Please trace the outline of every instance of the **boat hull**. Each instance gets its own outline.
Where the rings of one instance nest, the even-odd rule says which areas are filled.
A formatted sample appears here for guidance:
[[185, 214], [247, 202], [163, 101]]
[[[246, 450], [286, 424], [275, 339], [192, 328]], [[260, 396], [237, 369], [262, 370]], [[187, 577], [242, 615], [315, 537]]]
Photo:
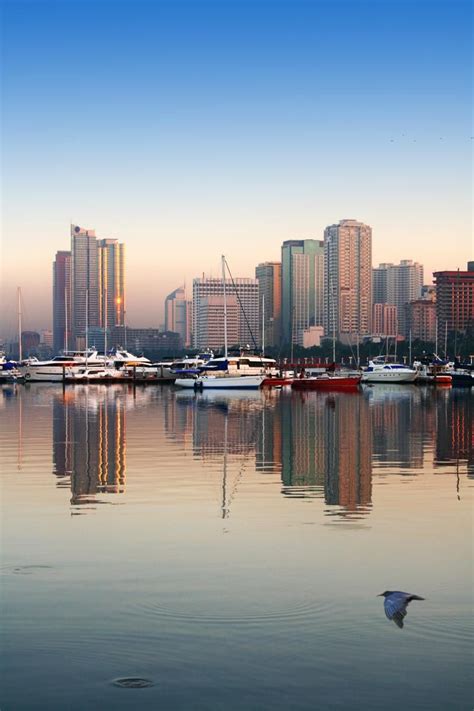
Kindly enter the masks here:
[[280, 387], [289, 385], [293, 384], [294, 378], [283, 378], [276, 377], [272, 378], [265, 378], [262, 383], [262, 387], [266, 387], [270, 388], [275, 387]]
[[361, 379], [361, 383], [392, 383], [396, 384], [407, 383], [413, 383], [417, 379], [417, 375], [416, 371], [403, 373], [392, 371], [382, 371], [376, 372], [363, 372]]
[[343, 377], [335, 376], [333, 377], [314, 377], [295, 379], [292, 384], [291, 388], [298, 391], [319, 390], [317, 391], [326, 390], [355, 391], [359, 389], [360, 377]]
[[261, 375], [255, 375], [253, 376], [200, 376], [195, 381], [195, 388], [201, 390], [201, 389], [205, 390], [209, 389], [216, 390], [238, 389], [239, 390], [255, 390], [260, 388], [265, 377]]

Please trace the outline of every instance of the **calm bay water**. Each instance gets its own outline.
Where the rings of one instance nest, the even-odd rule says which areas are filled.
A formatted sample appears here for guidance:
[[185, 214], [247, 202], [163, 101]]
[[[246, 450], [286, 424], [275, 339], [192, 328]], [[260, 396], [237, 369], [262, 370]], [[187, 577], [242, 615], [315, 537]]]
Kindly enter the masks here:
[[[110, 709], [473, 709], [473, 571], [472, 504], [474, 483], [473, 394], [467, 390], [418, 388], [414, 386], [373, 386], [359, 394], [235, 393], [230, 395], [180, 392], [168, 386], [130, 389], [123, 385], [62, 387], [41, 384], [26, 386], [3, 386], [0, 392], [2, 525], [0, 585], [3, 623], [1, 629], [2, 711]], [[427, 598], [410, 604], [402, 631], [385, 617], [380, 593], [387, 589], [403, 589]], [[148, 688], [119, 688], [113, 680], [134, 676], [153, 682]]]

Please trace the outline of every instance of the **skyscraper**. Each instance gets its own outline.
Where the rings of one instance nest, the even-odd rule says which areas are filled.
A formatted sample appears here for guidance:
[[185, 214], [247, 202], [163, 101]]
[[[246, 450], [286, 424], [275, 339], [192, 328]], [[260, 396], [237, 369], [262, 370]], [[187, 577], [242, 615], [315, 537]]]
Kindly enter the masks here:
[[56, 354], [61, 350], [70, 348], [72, 345], [70, 337], [71, 327], [71, 251], [57, 251], [53, 266], [53, 349]]
[[276, 346], [280, 344], [281, 330], [281, 263], [275, 262], [268, 262], [257, 265], [256, 269], [256, 276], [259, 287], [259, 313], [260, 331], [264, 330], [264, 341], [266, 346]]
[[123, 326], [125, 313], [124, 244], [120, 244], [116, 239], [101, 239], [98, 243], [99, 294], [100, 316], [100, 327], [110, 329], [116, 326]]
[[[257, 345], [259, 341], [259, 289], [257, 280], [249, 278], [234, 278], [232, 282], [226, 280], [226, 292], [229, 297], [235, 297], [239, 305], [237, 317], [238, 321], [238, 339], [239, 345], [247, 345], [254, 346], [254, 338]], [[203, 299], [214, 296], [223, 296], [224, 285], [222, 278], [207, 277], [193, 279], [193, 347], [202, 348], [208, 345], [205, 341], [208, 333], [208, 326], [205, 321], [207, 310], [201, 308]], [[222, 299], [219, 316], [215, 313], [216, 303], [212, 304], [213, 319], [218, 318], [224, 323], [224, 308]], [[228, 346], [235, 345], [228, 340]], [[220, 346], [224, 345], [223, 340]]]
[[90, 328], [101, 326], [99, 295], [99, 268], [98, 246], [95, 231], [85, 229], [75, 225], [71, 225], [71, 253], [72, 257], [71, 272], [72, 314], [72, 335], [75, 340], [76, 348], [85, 345], [86, 325]]
[[124, 245], [113, 239], [104, 239], [98, 240], [94, 230], [88, 230], [71, 224], [71, 344], [78, 348], [84, 347], [86, 338], [86, 325], [90, 334], [94, 334], [94, 339], [103, 338], [105, 329], [109, 331], [114, 327], [123, 326], [125, 322], [125, 278]]
[[334, 331], [340, 340], [350, 341], [353, 336], [370, 334], [371, 328], [372, 290], [372, 232], [371, 227], [355, 220], [346, 219], [327, 227], [324, 234], [325, 266], [325, 332], [329, 337]]
[[169, 294], [165, 300], [165, 330], [179, 334], [185, 347], [189, 347], [191, 344], [192, 305], [191, 301], [187, 301], [185, 287], [179, 287]]
[[323, 325], [324, 315], [324, 242], [308, 238], [307, 240], [288, 240], [283, 243], [281, 268], [282, 290], [281, 324], [282, 340], [284, 344], [294, 343], [303, 345], [303, 332], [311, 326]]

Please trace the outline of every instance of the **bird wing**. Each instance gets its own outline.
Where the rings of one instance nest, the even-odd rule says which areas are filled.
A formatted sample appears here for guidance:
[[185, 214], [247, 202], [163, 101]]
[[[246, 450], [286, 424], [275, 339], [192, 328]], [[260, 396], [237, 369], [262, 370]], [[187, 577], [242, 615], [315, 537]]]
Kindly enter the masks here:
[[407, 605], [406, 597], [392, 595], [386, 598], [384, 602], [384, 608], [386, 616], [389, 620], [393, 620], [401, 629], [403, 626], [403, 620], [407, 613], [406, 607]]

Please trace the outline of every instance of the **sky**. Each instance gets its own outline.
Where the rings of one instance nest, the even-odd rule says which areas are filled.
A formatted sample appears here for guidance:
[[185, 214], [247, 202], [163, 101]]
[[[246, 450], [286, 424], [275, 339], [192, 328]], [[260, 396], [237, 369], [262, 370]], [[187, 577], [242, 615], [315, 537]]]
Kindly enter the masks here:
[[163, 298], [184, 282], [191, 292], [193, 276], [219, 275], [220, 254], [225, 253], [234, 276], [253, 276], [256, 263], [280, 258], [281, 243], [287, 239], [322, 238], [325, 227], [347, 217], [362, 220], [373, 228], [373, 263], [411, 258], [424, 264], [427, 284], [433, 270], [463, 268], [472, 254], [472, 7], [465, 0], [132, 0], [61, 0], [56, 2], [2, 0], [2, 145], [1, 336], [16, 324], [16, 287], [22, 286], [25, 328], [50, 328], [52, 264], [56, 250], [69, 248], [70, 222], [126, 243], [127, 285], [127, 320], [130, 326], [157, 326], [163, 322]]

